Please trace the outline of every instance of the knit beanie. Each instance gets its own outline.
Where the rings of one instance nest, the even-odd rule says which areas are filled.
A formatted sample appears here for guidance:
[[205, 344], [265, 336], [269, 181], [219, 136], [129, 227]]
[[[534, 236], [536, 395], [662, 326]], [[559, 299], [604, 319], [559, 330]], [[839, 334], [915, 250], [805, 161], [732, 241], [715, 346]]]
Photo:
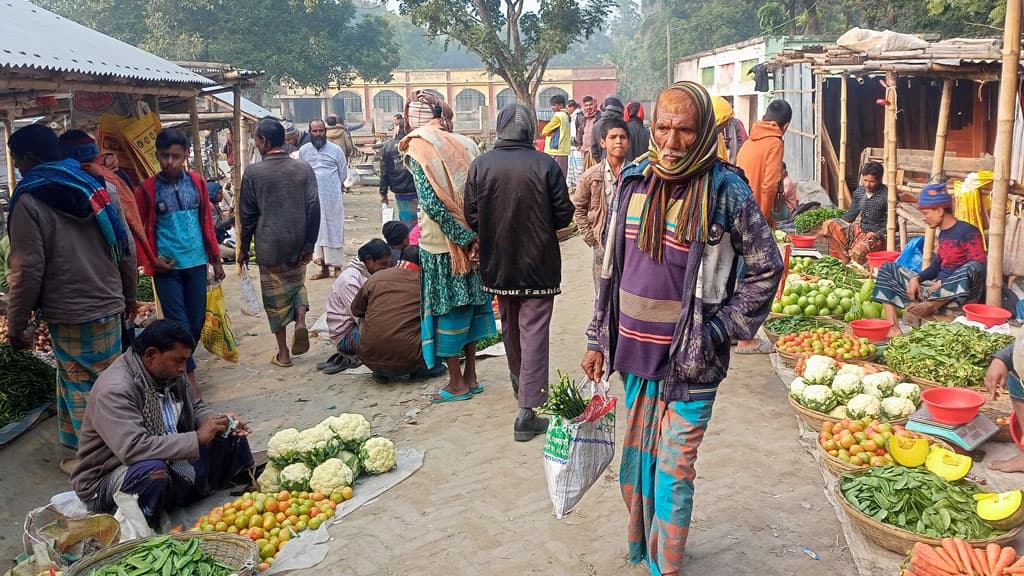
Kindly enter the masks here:
[[59, 137], [62, 152], [65, 158], [73, 159], [81, 163], [87, 163], [93, 161], [99, 154], [99, 148], [94, 138], [83, 131], [79, 130], [69, 130]]

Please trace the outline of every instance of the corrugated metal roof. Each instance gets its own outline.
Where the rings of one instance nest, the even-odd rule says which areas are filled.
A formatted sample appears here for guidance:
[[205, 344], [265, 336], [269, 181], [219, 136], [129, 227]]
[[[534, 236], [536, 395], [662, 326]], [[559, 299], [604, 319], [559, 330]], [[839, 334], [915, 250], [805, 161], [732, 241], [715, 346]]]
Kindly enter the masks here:
[[[257, 120], [272, 115], [272, 112], [244, 97], [241, 98], [241, 109], [242, 113]], [[212, 96], [228, 107], [233, 108], [234, 97], [232, 93], [226, 92], [219, 92]], [[210, 89], [216, 89], [225, 88], [225, 86], [217, 86]]]
[[76, 73], [104, 77], [119, 78], [151, 82], [202, 86], [211, 85], [212, 81], [166, 60], [38, 7], [25, 0], [0, 0], [0, 69], [26, 69]]

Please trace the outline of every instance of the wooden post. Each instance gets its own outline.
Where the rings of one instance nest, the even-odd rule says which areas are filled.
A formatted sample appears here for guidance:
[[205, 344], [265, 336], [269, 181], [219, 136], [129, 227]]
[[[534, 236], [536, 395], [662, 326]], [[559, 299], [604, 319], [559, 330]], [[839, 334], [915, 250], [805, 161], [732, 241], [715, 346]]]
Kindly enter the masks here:
[[[848, 146], [848, 113], [847, 109], [848, 93], [848, 82], [849, 78], [847, 74], [842, 74], [840, 78], [841, 85], [840, 106], [839, 162], [839, 187], [837, 200], [840, 208], [848, 208], [852, 202], [849, 189], [846, 181]], [[823, 98], [819, 93], [818, 98]]]
[[994, 177], [991, 196], [989, 243], [986, 289], [986, 303], [992, 306], [1000, 306], [1002, 297], [1003, 275], [1003, 263], [1006, 211], [1011, 161], [1014, 118], [1017, 99], [1018, 72], [1021, 44], [1022, 0], [1007, 0], [1002, 53], [1002, 67], [999, 86], [997, 120], [997, 130], [994, 149]]
[[241, 173], [243, 176], [252, 156], [252, 148], [249, 144], [250, 138], [249, 121], [242, 121], [241, 126], [241, 136], [244, 143], [244, 149], [240, 152], [241, 156]]
[[[238, 205], [241, 191], [242, 165], [243, 147], [247, 147], [247, 141], [243, 139], [243, 123], [241, 111], [241, 87], [238, 83], [233, 88], [232, 150], [232, 188], [233, 206], [235, 210], [235, 229], [239, 236], [241, 231], [240, 212]], [[235, 252], [236, 261], [240, 267], [244, 264], [240, 257], [242, 247], [240, 243], [236, 243]], [[243, 248], [248, 250], [249, 246]]]
[[193, 155], [194, 162], [193, 169], [196, 172], [205, 176], [203, 168], [203, 143], [201, 139], [199, 117], [197, 104], [198, 96], [190, 99], [189, 104], [189, 113], [191, 128]]
[[8, 186], [9, 198], [13, 196], [16, 185], [15, 168], [13, 157], [9, 145], [6, 144], [13, 132], [13, 119], [7, 119], [3, 121], [6, 162], [6, 166]]
[[[936, 133], [935, 148], [932, 167], [932, 181], [938, 182], [943, 172], [949, 116], [951, 105], [951, 94], [954, 80], [947, 78], [943, 84]], [[924, 269], [929, 266], [933, 257], [936, 232], [933, 228], [926, 226], [922, 265]]]
[[885, 98], [887, 102], [885, 109], [884, 142], [885, 182], [888, 189], [888, 207], [886, 249], [893, 252], [896, 248], [897, 214], [898, 196], [896, 176], [897, 167], [896, 100], [897, 75], [892, 72], [887, 72]]

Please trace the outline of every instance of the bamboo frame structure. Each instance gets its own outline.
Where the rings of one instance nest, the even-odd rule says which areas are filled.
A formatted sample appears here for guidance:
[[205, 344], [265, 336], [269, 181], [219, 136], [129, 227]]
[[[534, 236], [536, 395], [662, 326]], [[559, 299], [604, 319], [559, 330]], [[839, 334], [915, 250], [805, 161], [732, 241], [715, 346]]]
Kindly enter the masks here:
[[840, 208], [848, 208], [852, 202], [849, 189], [845, 180], [847, 168], [848, 142], [848, 111], [847, 107], [848, 97], [848, 85], [849, 77], [847, 74], [843, 74], [840, 79], [841, 83], [840, 110], [839, 158], [839, 190], [837, 196], [837, 201]]
[[896, 210], [898, 202], [897, 180], [896, 176], [897, 168], [897, 132], [896, 122], [897, 108], [896, 95], [897, 75], [893, 72], [887, 72], [885, 84], [886, 88], [886, 97], [884, 129], [884, 139], [885, 183], [888, 189], [888, 207], [886, 243], [886, 249], [892, 251], [896, 249], [896, 241], [897, 223]]
[[994, 150], [995, 163], [991, 199], [988, 264], [986, 276], [986, 303], [993, 306], [1000, 306], [1002, 299], [1003, 273], [1003, 259], [1005, 236], [1006, 209], [1010, 175], [1014, 119], [1017, 102], [1018, 72], [1020, 64], [1022, 0], [1007, 0], [1002, 55], [1002, 67], [998, 96], [997, 129]]
[[[241, 110], [242, 97], [240, 84], [234, 84], [233, 90], [232, 151], [233, 160], [232, 181], [232, 193], [234, 198], [235, 216], [235, 230], [241, 232], [240, 211], [238, 207], [241, 191], [241, 150], [243, 146], [242, 134], [243, 122]], [[235, 250], [236, 261], [241, 269], [244, 264], [241, 258], [242, 246], [237, 242]], [[249, 246], [245, 246], [243, 250], [248, 250]]]
[[205, 174], [203, 167], [203, 160], [202, 156], [203, 150], [201, 135], [197, 102], [198, 96], [189, 100], [189, 118], [191, 127], [193, 162], [193, 170], [200, 174]]
[[[937, 182], [943, 172], [952, 95], [953, 80], [946, 78], [943, 83], [939, 112], [936, 131], [935, 148], [932, 167], [932, 179]], [[929, 266], [933, 257], [936, 233], [935, 229], [926, 226], [922, 266], [925, 268]]]

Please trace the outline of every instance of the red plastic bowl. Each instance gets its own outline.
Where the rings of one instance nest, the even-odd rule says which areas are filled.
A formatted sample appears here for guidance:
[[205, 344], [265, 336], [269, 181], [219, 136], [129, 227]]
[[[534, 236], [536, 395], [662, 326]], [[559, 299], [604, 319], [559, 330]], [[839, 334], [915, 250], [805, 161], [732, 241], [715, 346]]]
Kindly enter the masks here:
[[1022, 432], [1015, 412], [1011, 412], [1011, 414], [1007, 417], [1009, 421], [1009, 427], [1011, 436], [1016, 445], [1020, 448], [1024, 448], [1022, 444]]
[[873, 269], [877, 269], [887, 262], [893, 262], [897, 260], [901, 253], [897, 251], [878, 251], [869, 253], [866, 257], [870, 268]]
[[985, 396], [978, 392], [972, 390], [961, 388], [944, 387], [926, 389], [921, 392], [921, 397], [933, 417], [937, 422], [949, 425], [960, 425], [972, 421], [985, 401]]
[[816, 236], [812, 235], [790, 235], [790, 239], [793, 245], [799, 248], [813, 248], [816, 241]]
[[884, 340], [887, 338], [889, 330], [894, 324], [890, 321], [882, 319], [860, 319], [849, 322], [849, 324], [856, 336], [869, 339], [872, 343]]
[[1011, 318], [1012, 313], [1002, 308], [981, 304], [967, 304], [962, 307], [966, 314], [966, 318], [970, 321], [979, 322], [990, 328], [1004, 323]]

